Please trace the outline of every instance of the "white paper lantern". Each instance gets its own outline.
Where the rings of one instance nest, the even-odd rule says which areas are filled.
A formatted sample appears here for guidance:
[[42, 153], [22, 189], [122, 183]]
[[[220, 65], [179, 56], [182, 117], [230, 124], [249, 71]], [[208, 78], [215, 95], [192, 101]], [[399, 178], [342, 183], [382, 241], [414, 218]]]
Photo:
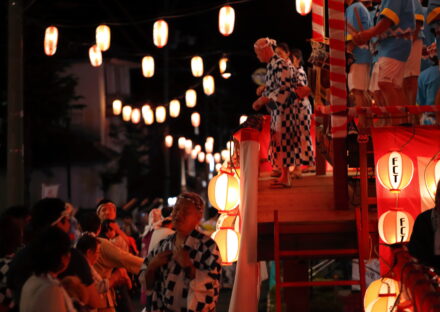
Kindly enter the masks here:
[[142, 60], [142, 68], [143, 76], [147, 78], [150, 78], [154, 76], [155, 69], [155, 65], [154, 58], [151, 56], [144, 56]]
[[102, 55], [101, 50], [96, 46], [98, 45], [93, 45], [89, 50], [89, 58], [92, 66], [97, 67], [99, 67], [102, 63]]
[[235, 12], [234, 10], [231, 6], [227, 5], [221, 8], [219, 12], [219, 30], [221, 34], [225, 36], [229, 36], [233, 31], [234, 30], [235, 18]]
[[99, 25], [96, 29], [96, 34], [95, 32], [96, 40], [96, 44], [101, 51], [106, 51], [109, 49], [111, 40], [111, 35], [110, 28], [106, 25]]
[[198, 56], [194, 56], [191, 60], [191, 67], [192, 73], [194, 77], [200, 77], [203, 75], [204, 69], [203, 61], [202, 57]]
[[215, 82], [213, 76], [209, 75], [206, 75], [203, 79], [203, 85], [204, 93], [209, 96], [210, 95], [214, 94], [215, 90]]
[[153, 28], [153, 39], [154, 43], [158, 48], [162, 48], [163, 47], [167, 44], [168, 36], [168, 25], [166, 21], [161, 19], [155, 22]]
[[185, 98], [186, 104], [187, 107], [192, 108], [196, 106], [197, 98], [197, 94], [195, 90], [193, 89], [188, 89], [185, 94]]
[[44, 44], [44, 50], [46, 55], [51, 56], [55, 54], [57, 49], [58, 35], [58, 31], [57, 27], [53, 26], [48, 26], [45, 31]]

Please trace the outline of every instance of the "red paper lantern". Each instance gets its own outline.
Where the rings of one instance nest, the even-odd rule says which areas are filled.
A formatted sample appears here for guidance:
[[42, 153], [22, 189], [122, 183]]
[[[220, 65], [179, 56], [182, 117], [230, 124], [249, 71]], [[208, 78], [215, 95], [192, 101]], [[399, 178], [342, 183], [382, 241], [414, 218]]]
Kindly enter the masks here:
[[411, 181], [414, 171], [414, 166], [412, 160], [406, 155], [397, 151], [393, 151], [382, 156], [378, 161], [376, 167], [376, 174], [382, 186], [383, 186], [389, 190], [393, 193], [399, 193], [403, 189], [408, 186]]

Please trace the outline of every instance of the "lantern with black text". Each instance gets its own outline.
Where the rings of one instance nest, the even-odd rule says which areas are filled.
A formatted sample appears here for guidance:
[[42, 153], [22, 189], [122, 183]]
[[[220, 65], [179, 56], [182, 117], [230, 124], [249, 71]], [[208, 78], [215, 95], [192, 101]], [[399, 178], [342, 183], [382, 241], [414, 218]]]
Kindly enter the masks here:
[[431, 198], [435, 198], [436, 194], [437, 186], [440, 180], [440, 159], [436, 159], [431, 161], [430, 162], [426, 168], [425, 173], [425, 178], [426, 186], [431, 197]]
[[225, 213], [231, 210], [236, 208], [239, 203], [240, 187], [239, 181], [232, 173], [222, 172], [210, 180], [208, 187], [208, 197], [211, 204], [214, 207], [221, 213]]
[[109, 49], [110, 45], [111, 35], [110, 28], [106, 25], [99, 25], [96, 29], [96, 34], [95, 32], [96, 38], [96, 44], [101, 51], [106, 51]]
[[179, 116], [180, 112], [180, 101], [176, 99], [174, 99], [170, 101], [169, 110], [170, 116], [173, 118], [177, 118]]
[[232, 263], [237, 261], [239, 252], [240, 234], [231, 228], [222, 227], [213, 233], [211, 236], [216, 243], [219, 249], [222, 261], [222, 265], [232, 265]]
[[229, 36], [233, 31], [234, 30], [235, 18], [235, 12], [234, 10], [231, 6], [227, 5], [221, 8], [219, 12], [219, 30], [221, 34], [225, 36]]
[[48, 26], [45, 31], [44, 44], [44, 50], [46, 55], [51, 56], [55, 54], [57, 49], [58, 35], [58, 31], [57, 27], [53, 26]]
[[[372, 282], [368, 287], [364, 295], [364, 308], [367, 309], [372, 303], [376, 301], [376, 299], [381, 297], [383, 298], [387, 297], [391, 300], [393, 305], [397, 297], [400, 289], [399, 282], [391, 278], [382, 278]], [[389, 310], [382, 310], [385, 311], [391, 311]], [[378, 303], [376, 302], [375, 306]]]
[[101, 50], [96, 46], [98, 45], [93, 45], [89, 50], [89, 58], [92, 65], [92, 66], [97, 67], [99, 67], [102, 63], [102, 55]]
[[113, 114], [116, 115], [120, 115], [122, 111], [122, 104], [121, 100], [117, 99], [115, 99], [112, 103]]
[[203, 85], [204, 93], [209, 96], [210, 95], [214, 94], [215, 90], [215, 85], [214, 78], [210, 75], [206, 75], [203, 79]]
[[153, 28], [153, 39], [154, 43], [158, 48], [162, 48], [163, 47], [167, 44], [168, 36], [168, 25], [166, 21], [162, 19], [155, 22]]
[[411, 214], [405, 211], [395, 210], [389, 210], [381, 215], [378, 222], [378, 226], [379, 234], [381, 238], [385, 243], [390, 245], [398, 243], [408, 242], [410, 238], [412, 231], [414, 223], [414, 219]]
[[193, 89], [188, 89], [185, 94], [185, 98], [186, 104], [187, 107], [192, 108], [196, 106], [197, 98], [197, 94], [195, 90]]
[[201, 77], [203, 74], [204, 70], [203, 59], [199, 56], [193, 56], [191, 60], [191, 70], [194, 77]]
[[403, 189], [408, 186], [412, 179], [414, 170], [414, 166], [412, 160], [406, 155], [402, 153], [394, 151], [386, 154], [381, 157], [378, 161], [376, 167], [376, 174], [378, 178], [381, 185], [389, 190], [393, 193], [399, 193]]
[[155, 114], [156, 120], [158, 123], [162, 123], [165, 122], [166, 118], [166, 110], [164, 106], [157, 106], [156, 109]]
[[155, 67], [154, 58], [151, 56], [144, 56], [142, 60], [142, 72], [144, 77], [149, 78], [153, 77], [154, 75]]
[[298, 13], [304, 16], [310, 13], [312, 5], [312, 0], [296, 0], [296, 9]]

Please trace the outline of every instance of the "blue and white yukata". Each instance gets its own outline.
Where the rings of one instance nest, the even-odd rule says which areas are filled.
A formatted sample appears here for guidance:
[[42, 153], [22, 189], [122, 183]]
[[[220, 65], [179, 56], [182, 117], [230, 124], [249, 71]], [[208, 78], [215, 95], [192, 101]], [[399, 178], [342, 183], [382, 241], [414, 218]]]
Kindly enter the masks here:
[[271, 124], [270, 131], [271, 137], [268, 156], [271, 163], [274, 168], [282, 169], [280, 167], [299, 166], [301, 163], [301, 154], [298, 127], [295, 120], [299, 113], [297, 107], [293, 104], [296, 97], [294, 90], [294, 81], [295, 77], [290, 63], [280, 57], [275, 53], [268, 63], [266, 68], [267, 70], [265, 78], [265, 89], [262, 96], [270, 98], [270, 102], [265, 107], [270, 111], [271, 119]]

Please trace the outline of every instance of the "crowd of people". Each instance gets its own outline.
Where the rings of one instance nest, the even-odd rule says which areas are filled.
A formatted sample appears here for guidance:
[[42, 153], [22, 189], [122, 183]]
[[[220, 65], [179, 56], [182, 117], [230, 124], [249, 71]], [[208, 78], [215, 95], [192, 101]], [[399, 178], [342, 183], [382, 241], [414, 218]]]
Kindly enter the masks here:
[[215, 242], [201, 230], [200, 225], [205, 207], [203, 199], [196, 193], [186, 192], [179, 195], [173, 208], [159, 207], [149, 211], [149, 218], [152, 222], [147, 225], [137, 241], [132, 235], [136, 228], [131, 222], [118, 222], [116, 204], [106, 199], [98, 203], [95, 211], [83, 211], [78, 217], [78, 223], [72, 213], [72, 206], [58, 198], [45, 198], [35, 203], [30, 212], [22, 207], [12, 207], [0, 215], [0, 311], [41, 312], [55, 311], [60, 312], [85, 311], [108, 312], [115, 311], [128, 312], [137, 310], [132, 302], [133, 294], [130, 290], [138, 283], [142, 285], [139, 299], [147, 311], [214, 311], [218, 300], [222, 268], [220, 253]]

